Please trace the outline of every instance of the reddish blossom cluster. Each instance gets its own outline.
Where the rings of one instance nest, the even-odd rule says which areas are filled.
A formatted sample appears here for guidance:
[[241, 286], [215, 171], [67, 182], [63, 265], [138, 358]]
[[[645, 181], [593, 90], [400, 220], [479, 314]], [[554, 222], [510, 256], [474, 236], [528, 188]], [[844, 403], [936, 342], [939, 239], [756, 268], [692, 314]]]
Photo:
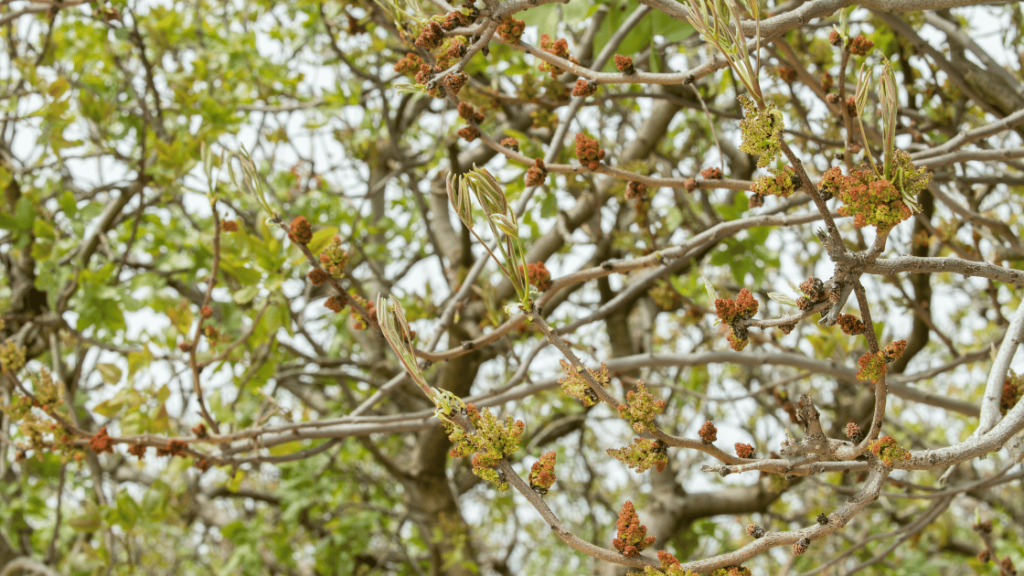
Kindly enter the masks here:
[[519, 150], [519, 143], [517, 139], [511, 137], [507, 137], [501, 141], [501, 145], [506, 148], [518, 152]]
[[532, 465], [529, 477], [530, 485], [532, 489], [542, 495], [546, 494], [555, 481], [554, 467], [556, 459], [556, 452], [550, 451], [541, 456], [539, 460]]
[[762, 176], [756, 180], [752, 188], [755, 193], [763, 197], [768, 195], [777, 196], [785, 198], [791, 196], [797, 189], [801, 183], [800, 179], [795, 172], [790, 166], [784, 166], [781, 170], [775, 169], [770, 169], [771, 175]]
[[832, 46], [838, 47], [842, 45], [842, 37], [840, 33], [836, 30], [831, 30], [829, 37], [829, 41]]
[[730, 324], [740, 320], [745, 320], [752, 317], [757, 313], [759, 306], [758, 302], [746, 288], [742, 288], [735, 299], [716, 299], [715, 304], [716, 315], [723, 323]]
[[845, 334], [852, 335], [858, 335], [863, 333], [866, 329], [865, 323], [855, 316], [848, 314], [841, 314], [838, 319], [837, 323]]
[[551, 277], [550, 273], [546, 268], [544, 262], [537, 262], [526, 264], [526, 271], [529, 283], [542, 292], [551, 287]]
[[744, 321], [750, 319], [757, 312], [759, 304], [747, 289], [743, 287], [735, 300], [729, 299], [716, 299], [715, 304], [716, 314], [722, 322], [729, 325], [731, 329], [727, 339], [731, 348], [736, 351], [741, 351], [748, 342], [748, 331]]
[[485, 117], [483, 113], [479, 111], [471, 104], [467, 102], [460, 102], [458, 106], [458, 113], [461, 118], [468, 122], [472, 121], [478, 123], [482, 122]]
[[206, 471], [214, 465], [208, 459], [204, 458], [196, 458], [194, 461], [194, 465], [201, 473]]
[[139, 461], [143, 460], [146, 450], [146, 446], [142, 444], [130, 444], [127, 450], [130, 455], [136, 456]]
[[876, 353], [867, 353], [861, 356], [858, 360], [859, 370], [856, 376], [858, 379], [871, 382], [875, 382], [887, 372], [887, 366], [882, 352]]
[[1024, 378], [1018, 377], [1013, 377], [1004, 379], [1004, 385], [1002, 389], [1000, 408], [1001, 414], [1006, 415], [1019, 402], [1024, 394]]
[[415, 53], [409, 52], [405, 56], [398, 60], [394, 66], [395, 72], [401, 74], [412, 77], [420, 70], [420, 67], [424, 65], [422, 58]]
[[746, 532], [752, 537], [756, 539], [762, 538], [767, 532], [761, 527], [759, 525], [751, 524], [746, 527]]
[[320, 268], [313, 268], [308, 272], [307, 276], [313, 286], [320, 286], [330, 278], [327, 272]]
[[319, 259], [325, 271], [332, 277], [339, 278], [343, 276], [349, 257], [346, 250], [342, 247], [340, 237], [334, 236], [331, 242], [319, 255]]
[[655, 417], [664, 412], [666, 405], [664, 401], [655, 399], [654, 395], [649, 392], [642, 381], [638, 381], [635, 389], [626, 393], [626, 403], [618, 405], [617, 409], [620, 417], [628, 421], [638, 434], [655, 428], [654, 423]]
[[631, 501], [627, 500], [622, 507], [616, 523], [618, 533], [612, 545], [625, 556], [630, 557], [638, 556], [640, 552], [653, 544], [655, 540], [655, 536], [646, 536], [647, 528], [640, 524], [639, 518]]
[[450, 31], [461, 26], [467, 26], [473, 22], [473, 20], [470, 16], [459, 11], [453, 11], [446, 14], [445, 19], [441, 26], [446, 31]]
[[806, 537], [802, 538], [792, 545], [791, 551], [794, 556], [801, 556], [806, 552], [810, 542], [809, 538]]
[[717, 439], [717, 429], [711, 420], [707, 420], [701, 427], [697, 433], [703, 442], [709, 444], [715, 442]]
[[[564, 39], [553, 40], [548, 34], [542, 34], [540, 41], [540, 45], [541, 49], [553, 55], [567, 60], [575, 64], [579, 64], [578, 60], [570, 55], [567, 41]], [[543, 61], [537, 66], [541, 71], [548, 72], [552, 78], [556, 78], [564, 71], [557, 66]]]
[[427, 85], [432, 79], [434, 74], [440, 71], [440, 68], [433, 68], [427, 64], [421, 64], [414, 78], [417, 84], [422, 85]]
[[104, 426], [89, 440], [89, 447], [94, 453], [99, 454], [106, 452], [113, 453], [112, 447], [114, 443], [112, 439], [107, 432], [107, 427]]
[[511, 44], [515, 44], [519, 42], [525, 28], [524, 21], [515, 19], [511, 17], [506, 17], [496, 29], [504, 42]]
[[698, 184], [694, 178], [686, 178], [683, 183], [685, 191], [691, 192], [697, 188]]
[[449, 41], [447, 49], [438, 57], [438, 63], [441, 67], [445, 68], [449, 67], [455, 63], [465, 55], [467, 51], [467, 47], [462, 38], [455, 38]]
[[647, 186], [643, 183], [634, 181], [630, 181], [627, 185], [625, 195], [625, 199], [641, 202], [647, 199]]
[[427, 50], [432, 50], [440, 46], [443, 42], [445, 37], [442, 28], [439, 23], [429, 20], [421, 33], [414, 43], [418, 47]]
[[459, 72], [457, 73], [445, 75], [443, 80], [448, 89], [450, 90], [453, 95], [458, 95], [458, 94], [468, 81], [468, 77], [465, 73]]
[[737, 456], [741, 458], [752, 458], [754, 454], [754, 448], [749, 444], [741, 443], [737, 443], [734, 445]]
[[633, 61], [631, 57], [616, 54], [614, 57], [615, 65], [619, 71], [627, 75], [635, 74], [636, 70]]
[[600, 162], [605, 156], [605, 150], [600, 149], [596, 139], [590, 138], [583, 133], [577, 133], [575, 137], [575, 150], [578, 160], [584, 165], [588, 167], [592, 170], [596, 170], [600, 164]]
[[748, 200], [748, 208], [750, 209], [762, 207], [764, 204], [765, 195], [758, 193], [754, 193]]
[[534, 162], [534, 166], [528, 169], [525, 176], [525, 184], [528, 186], [537, 186], [543, 184], [547, 175], [546, 168], [543, 159], [537, 158]]
[[333, 312], [339, 313], [346, 307], [346, 302], [339, 295], [333, 295], [328, 297], [324, 303], [324, 306]]
[[[597, 393], [590, 385], [586, 378], [569, 363], [563, 359], [559, 361], [565, 375], [557, 381], [567, 394], [583, 402], [585, 406], [592, 406], [596, 404], [599, 398]], [[610, 374], [606, 365], [602, 363], [598, 371], [587, 369], [591, 376], [602, 386], [607, 386], [610, 381]]]
[[177, 439], [170, 439], [165, 449], [158, 448], [156, 451], [157, 456], [169, 456], [171, 457], [178, 456], [185, 450], [187, 446], [185, 442]]
[[821, 85], [824, 92], [828, 93], [833, 86], [834, 80], [833, 76], [828, 72], [824, 72], [821, 76]]
[[202, 307], [200, 311], [201, 315], [204, 319], [210, 319], [213, 315], [213, 309], [208, 305]]
[[889, 436], [884, 436], [870, 443], [870, 451], [874, 454], [887, 466], [892, 466], [895, 462], [909, 460], [911, 456], [909, 451], [899, 446], [895, 440]]
[[804, 295], [813, 302], [819, 302], [825, 299], [826, 295], [823, 281], [816, 277], [808, 277], [805, 281], [800, 284], [799, 288]]
[[472, 126], [468, 126], [461, 129], [456, 132], [462, 138], [469, 142], [473, 142], [477, 138], [479, 137], [479, 131], [476, 127]]
[[472, 434], [467, 434], [463, 429], [448, 422], [444, 423], [450, 439], [454, 446], [448, 454], [454, 458], [474, 454], [471, 462], [474, 474], [495, 484], [499, 491], [508, 491], [508, 485], [503, 474], [494, 468], [504, 459], [517, 451], [525, 425], [521, 420], [514, 420], [512, 416], [507, 416], [504, 420], [500, 420], [487, 409], [481, 411], [471, 403], [466, 406], [466, 415], [475, 430]]
[[198, 438], [208, 438], [208, 432], [205, 423], [200, 423], [190, 429], [194, 435]]
[[705, 179], [723, 179], [723, 173], [721, 169], [716, 167], [704, 169], [700, 172], [700, 176]]
[[890, 363], [900, 358], [907, 348], [907, 340], [899, 340], [893, 342], [886, 346], [886, 347], [881, 353], [886, 363]]
[[233, 233], [239, 230], [238, 222], [235, 220], [224, 220], [221, 224], [221, 228], [224, 232]]
[[843, 176], [838, 166], [831, 168], [824, 173], [819, 185], [823, 193], [830, 193], [839, 198], [844, 204], [838, 211], [843, 215], [854, 216], [854, 224], [858, 227], [873, 225], [882, 230], [886, 230], [911, 217], [912, 211], [904, 200], [904, 196], [913, 198], [926, 187], [932, 176], [923, 170], [914, 168], [907, 153], [898, 150], [894, 152], [893, 171], [898, 171], [903, 175], [898, 181], [902, 190], [893, 183], [879, 176], [871, 170], [863, 169], [855, 169], [847, 176]]
[[294, 243], [304, 245], [308, 244], [312, 239], [312, 229], [308, 220], [303, 216], [297, 216], [292, 221], [289, 228], [288, 238]]
[[592, 80], [588, 80], [581, 78], [576, 81], [571, 94], [575, 97], [587, 97], [596, 93], [598, 84]]
[[784, 82], [789, 83], [793, 83], [797, 77], [796, 72], [793, 68], [785, 66], [781, 66], [778, 71], [780, 77]]
[[851, 53], [858, 56], [865, 56], [874, 48], [874, 42], [868, 39], [862, 34], [856, 37], [851, 41], [850, 48]]
[[621, 449], [609, 449], [605, 452], [639, 473], [642, 473], [649, 469], [653, 468], [659, 473], [665, 470], [668, 464], [667, 451], [667, 446], [659, 440], [643, 438], [635, 438], [632, 444]]
[[858, 117], [858, 112], [855, 97], [851, 96], [846, 98], [846, 102], [847, 114], [851, 117]]
[[845, 431], [846, 435], [853, 443], [858, 444], [863, 440], [863, 435], [861, 430], [858, 424], [852, 420], [847, 423]]

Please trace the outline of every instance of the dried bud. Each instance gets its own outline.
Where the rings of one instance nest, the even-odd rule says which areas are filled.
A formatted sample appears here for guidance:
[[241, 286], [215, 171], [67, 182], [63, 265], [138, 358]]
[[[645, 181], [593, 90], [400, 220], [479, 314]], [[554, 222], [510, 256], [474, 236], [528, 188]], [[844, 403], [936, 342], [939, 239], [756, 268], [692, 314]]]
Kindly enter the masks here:
[[576, 82], [572, 91], [572, 95], [575, 97], [587, 97], [596, 93], [597, 89], [597, 83], [592, 80], [587, 80], [580, 78]]
[[709, 444], [715, 442], [717, 439], [717, 430], [712, 421], [708, 420], [703, 424], [698, 433], [703, 442]]
[[631, 57], [616, 54], [614, 59], [617, 69], [621, 72], [627, 75], [631, 75], [636, 73], [633, 61]]
[[752, 524], [746, 527], [746, 532], [752, 537], [756, 539], [760, 539], [765, 535], [766, 531], [758, 525]]
[[324, 306], [333, 312], [338, 313], [342, 311], [346, 307], [346, 302], [337, 295], [330, 296], [325, 302]]
[[825, 525], [829, 524], [830, 521], [828, 517], [823, 513], [821, 513], [817, 516], [816, 521], [821, 525]]
[[852, 54], [859, 56], [865, 56], [874, 47], [874, 43], [862, 34], [854, 38], [851, 42], [850, 49]]
[[313, 268], [308, 272], [307, 276], [312, 285], [319, 286], [326, 282], [329, 278], [329, 274], [321, 268]]
[[107, 433], [107, 427], [103, 426], [90, 440], [89, 447], [94, 453], [99, 454], [106, 452], [113, 453], [113, 441]]
[[701, 177], [705, 179], [719, 179], [723, 178], [723, 174], [722, 169], [715, 167], [705, 169], [700, 172]]
[[792, 554], [795, 556], [799, 556], [803, 555], [806, 551], [811, 541], [805, 537], [793, 544], [792, 549]]
[[146, 446], [142, 444], [133, 444], [128, 447], [128, 454], [136, 456], [139, 461], [143, 460], [146, 450]]
[[297, 244], [306, 245], [312, 240], [312, 229], [308, 220], [303, 216], [296, 216], [290, 224], [290, 231], [288, 235], [289, 240]]
[[859, 444], [863, 439], [863, 435], [857, 423], [851, 420], [846, 426], [846, 434], [849, 439], [856, 444]]

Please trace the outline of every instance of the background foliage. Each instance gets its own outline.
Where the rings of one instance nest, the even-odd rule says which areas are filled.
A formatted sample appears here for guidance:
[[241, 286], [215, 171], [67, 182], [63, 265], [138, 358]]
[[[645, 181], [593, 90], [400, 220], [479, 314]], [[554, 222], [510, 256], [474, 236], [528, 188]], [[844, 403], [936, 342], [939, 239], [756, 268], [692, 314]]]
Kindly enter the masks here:
[[[701, 572], [743, 564], [756, 573], [1011, 573], [1022, 557], [1021, 384], [1009, 368], [1024, 325], [1021, 218], [1024, 24], [1019, 3], [971, 6], [970, 0], [811, 1], [760, 5], [760, 26], [742, 11], [754, 80], [765, 100], [745, 113], [737, 99], [751, 84], [686, 20], [698, 4], [665, 0], [477, 3], [416, 2], [4, 1], [0, 98], [1, 282], [0, 573], [115, 574], [610, 574], [647, 565], [671, 572], [659, 549]], [[542, 453], [556, 454], [545, 516], [538, 492], [502, 492], [473, 472], [472, 457], [456, 458], [429, 398], [410, 379], [375, 323], [378, 294], [395, 296], [414, 330], [413, 343], [428, 385], [526, 425], [519, 446], [501, 465], [526, 480]], [[845, 199], [823, 199], [817, 184], [830, 166], [849, 173], [884, 157], [886, 126], [895, 126], [895, 147], [933, 176], [915, 198], [921, 210], [890, 230], [855, 227]], [[445, 178], [486, 166], [517, 216], [537, 310], [525, 321], [514, 288], [449, 206]], [[767, 166], [783, 176], [760, 184], [789, 197], [753, 194], [760, 170], [739, 121], [775, 105], [786, 150]], [[589, 368], [609, 367], [599, 404], [592, 407], [560, 390], [558, 379], [576, 376], [580, 398], [593, 386], [555, 345], [562, 341]], [[644, 536], [615, 527], [627, 499], [655, 542], [642, 556], [624, 556], [612, 541]], [[640, 382], [665, 406], [646, 431], [620, 419], [616, 403], [642, 397]], [[907, 348], [874, 384], [858, 377], [858, 360], [903, 339]], [[606, 452], [628, 446], [639, 433], [650, 470], [638, 474]], [[317, 257], [332, 244], [345, 274], [314, 286]], [[862, 336], [818, 324], [818, 312], [861, 319], [871, 328]], [[810, 276], [845, 294], [836, 307], [798, 287]], [[746, 289], [758, 312], [722, 318], [720, 306]], [[888, 112], [876, 89], [888, 61], [899, 105]], [[905, 461], [895, 452], [870, 453], [871, 441], [886, 435], [910, 453]], [[312, 225], [305, 245], [287, 227], [300, 215]], [[865, 69], [860, 112], [847, 106]], [[493, 241], [477, 203], [474, 232]], [[418, 45], [456, 11], [454, 27]], [[743, 529], [750, 523], [768, 532], [755, 541]], [[815, 453], [802, 438], [834, 442]], [[543, 262], [555, 285], [544, 290]]]

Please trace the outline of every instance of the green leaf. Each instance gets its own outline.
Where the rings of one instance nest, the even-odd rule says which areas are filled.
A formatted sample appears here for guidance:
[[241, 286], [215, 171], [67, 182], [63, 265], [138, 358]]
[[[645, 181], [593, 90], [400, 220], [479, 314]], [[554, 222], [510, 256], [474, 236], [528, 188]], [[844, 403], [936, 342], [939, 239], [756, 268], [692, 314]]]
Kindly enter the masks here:
[[47, 89], [48, 94], [55, 99], [59, 99], [67, 91], [70, 86], [69, 81], [63, 77], [58, 77]]
[[120, 380], [123, 372], [115, 364], [107, 363], [102, 363], [97, 365], [97, 369], [100, 373], [103, 380], [108, 384], [117, 384]]
[[103, 524], [99, 508], [90, 500], [86, 499], [83, 504], [78, 514], [75, 515], [68, 519], [68, 525], [77, 532], [94, 532], [102, 528]]
[[312, 254], [317, 255], [329, 244], [338, 231], [338, 227], [328, 227], [314, 232], [311, 241], [306, 245]]
[[141, 509], [138, 503], [123, 489], [117, 496], [116, 501], [118, 520], [118, 524], [127, 529], [134, 527], [138, 520], [141, 514]]
[[34, 219], [36, 214], [32, 202], [27, 197], [23, 196], [17, 202], [13, 216], [0, 213], [0, 229], [11, 230], [27, 230], [32, 229]]
[[49, 223], [41, 219], [35, 219], [32, 225], [33, 233], [37, 238], [44, 238], [52, 240], [55, 239], [54, 229]]
[[663, 36], [667, 42], [679, 42], [691, 36], [696, 30], [688, 23], [676, 19], [663, 12], [655, 10], [651, 16], [651, 23], [653, 34]]
[[251, 302], [258, 294], [260, 290], [260, 286], [256, 285], [247, 286], [235, 292], [232, 296], [234, 302], [239, 305], [245, 305]]
[[70, 218], [74, 217], [77, 213], [77, 205], [73, 193], [66, 189], [59, 198], [58, 202], [64, 214]]

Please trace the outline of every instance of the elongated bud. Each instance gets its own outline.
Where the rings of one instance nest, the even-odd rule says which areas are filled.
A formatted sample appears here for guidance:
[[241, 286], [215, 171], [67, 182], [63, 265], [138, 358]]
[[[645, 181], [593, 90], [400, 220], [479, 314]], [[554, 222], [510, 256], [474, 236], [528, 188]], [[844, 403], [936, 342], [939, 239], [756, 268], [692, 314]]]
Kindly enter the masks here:
[[205, 142], [201, 142], [200, 147], [200, 153], [204, 168], [204, 172], [209, 180], [212, 180], [213, 157]]
[[514, 212], [512, 218], [504, 214], [493, 214], [489, 217], [498, 229], [511, 238], [518, 238], [518, 227], [514, 219], [515, 219]]
[[489, 172], [484, 169], [475, 168], [469, 175], [475, 185], [480, 198], [481, 203], [488, 213], [505, 214], [508, 210], [508, 205], [504, 194], [499, 184]]
[[884, 160], [884, 176], [887, 180], [892, 177], [891, 171], [895, 149], [895, 134], [898, 121], [897, 111], [899, 102], [895, 75], [890, 64], [886, 59], [879, 82], [878, 93], [883, 126], [884, 140], [883, 144]]
[[446, 178], [446, 190], [449, 198], [450, 204], [457, 214], [460, 219], [467, 228], [472, 229], [473, 227], [471, 202], [468, 192], [466, 179], [450, 171]]

